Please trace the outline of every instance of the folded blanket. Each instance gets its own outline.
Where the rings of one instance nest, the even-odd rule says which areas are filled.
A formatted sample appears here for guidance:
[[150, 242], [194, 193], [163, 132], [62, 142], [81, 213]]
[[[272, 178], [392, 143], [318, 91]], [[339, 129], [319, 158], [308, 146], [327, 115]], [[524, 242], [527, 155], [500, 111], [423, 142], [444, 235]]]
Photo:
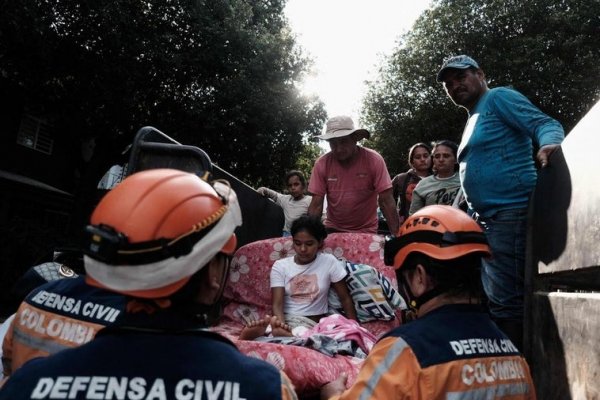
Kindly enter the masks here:
[[334, 314], [329, 316], [322, 318], [316, 326], [305, 333], [304, 336], [309, 337], [316, 334], [329, 336], [339, 341], [344, 341], [349, 340], [355, 342], [367, 355], [377, 340], [377, 338], [370, 332], [366, 329], [360, 326], [356, 321], [348, 319], [339, 314]]
[[314, 350], [331, 357], [338, 355], [346, 355], [362, 359], [366, 358], [366, 354], [358, 347], [356, 343], [350, 340], [343, 340], [341, 341], [325, 335], [315, 334], [305, 338], [299, 337], [263, 336], [254, 340], [256, 341], [266, 343], [271, 343], [304, 347]]
[[364, 359], [376, 342], [376, 337], [367, 330], [359, 325], [356, 321], [350, 320], [339, 314], [335, 314], [322, 318], [313, 328], [306, 328], [302, 331], [301, 336], [284, 337], [276, 336], [261, 336], [255, 341], [307, 347], [332, 357], [338, 354], [343, 355], [350, 355], [355, 357]]

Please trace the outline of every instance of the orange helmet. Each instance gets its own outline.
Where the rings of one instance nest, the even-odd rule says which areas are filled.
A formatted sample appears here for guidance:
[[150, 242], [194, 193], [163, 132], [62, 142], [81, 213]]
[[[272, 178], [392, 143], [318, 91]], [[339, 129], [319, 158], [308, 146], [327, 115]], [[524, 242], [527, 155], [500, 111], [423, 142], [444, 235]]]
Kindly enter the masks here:
[[88, 239], [84, 263], [87, 274], [86, 279], [90, 284], [137, 297], [148, 298], [167, 297], [181, 288], [193, 274], [200, 270], [219, 252], [232, 254], [236, 247], [235, 228], [241, 224], [241, 213], [235, 192], [227, 185], [220, 181], [210, 184], [193, 174], [174, 169], [152, 169], [133, 174], [127, 178], [103, 197], [91, 216], [91, 223], [87, 228]]
[[448, 260], [458, 258], [465, 255], [478, 252], [485, 256], [490, 256], [490, 250], [483, 232], [479, 225], [464, 212], [451, 206], [441, 205], [432, 205], [421, 209], [408, 218], [400, 228], [397, 237], [385, 242], [384, 253], [385, 265], [393, 265], [396, 269], [401, 268], [409, 254], [418, 252], [438, 260]]

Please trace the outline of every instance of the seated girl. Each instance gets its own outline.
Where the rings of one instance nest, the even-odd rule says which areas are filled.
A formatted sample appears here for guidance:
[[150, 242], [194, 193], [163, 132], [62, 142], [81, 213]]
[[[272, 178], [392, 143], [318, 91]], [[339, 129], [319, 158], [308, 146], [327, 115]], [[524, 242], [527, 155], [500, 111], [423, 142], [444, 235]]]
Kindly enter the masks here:
[[[273, 336], [293, 336], [294, 329], [298, 327], [313, 328], [328, 312], [328, 292], [331, 286], [339, 297], [346, 318], [357, 320], [353, 302], [345, 282], [346, 271], [343, 263], [332, 255], [320, 252], [327, 234], [324, 225], [319, 217], [305, 215], [293, 221], [291, 228], [291, 234], [293, 238], [293, 248], [296, 254], [290, 257], [276, 261], [272, 267], [270, 277], [272, 296], [273, 317], [268, 317], [249, 326], [242, 332], [241, 339], [250, 339], [254, 336], [263, 333], [267, 326], [271, 326]], [[254, 328], [252, 334], [247, 329]]]
[[347, 273], [342, 262], [332, 255], [320, 252], [327, 234], [324, 225], [319, 217], [303, 215], [292, 223], [291, 230], [295, 255], [275, 262], [270, 275], [273, 311], [274, 316], [283, 321], [293, 329], [297, 326], [313, 327], [323, 317], [327, 315], [328, 307], [328, 292], [331, 286], [339, 296], [346, 318], [357, 320], [353, 302], [344, 279]]

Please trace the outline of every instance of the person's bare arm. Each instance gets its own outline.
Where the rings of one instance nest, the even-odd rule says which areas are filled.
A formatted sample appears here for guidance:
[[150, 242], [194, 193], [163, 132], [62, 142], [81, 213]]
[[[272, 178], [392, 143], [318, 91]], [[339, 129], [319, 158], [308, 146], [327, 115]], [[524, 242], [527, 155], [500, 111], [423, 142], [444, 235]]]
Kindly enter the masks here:
[[399, 216], [396, 207], [396, 203], [394, 200], [392, 193], [392, 187], [379, 194], [378, 199], [379, 205], [388, 225], [391, 235], [397, 235], [399, 228]]
[[549, 159], [552, 153], [554, 153], [560, 146], [560, 144], [552, 144], [548, 145], [545, 145], [540, 148], [537, 153], [537, 159], [540, 164], [541, 168], [545, 168], [549, 163]]
[[285, 321], [283, 303], [284, 305], [285, 287], [273, 287], [271, 289], [272, 301], [273, 315], [281, 321]]
[[321, 216], [323, 212], [324, 198], [324, 196], [320, 195], [312, 195], [312, 199], [310, 204], [308, 208], [308, 215], [315, 216]]
[[352, 319], [358, 322], [354, 305], [352, 298], [348, 290], [345, 280], [340, 281], [331, 284], [339, 298], [343, 309], [345, 314], [348, 319]]
[[275, 201], [277, 200], [277, 195], [278, 193], [272, 190], [265, 187], [259, 187], [257, 190], [258, 193], [265, 197], [267, 197]]

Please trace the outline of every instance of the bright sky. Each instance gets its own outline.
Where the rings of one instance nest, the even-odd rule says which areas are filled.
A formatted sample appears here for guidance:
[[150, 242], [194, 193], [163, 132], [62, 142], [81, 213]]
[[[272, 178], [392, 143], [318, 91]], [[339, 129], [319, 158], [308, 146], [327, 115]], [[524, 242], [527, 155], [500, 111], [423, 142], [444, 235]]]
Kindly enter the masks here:
[[364, 80], [375, 78], [378, 64], [383, 54], [389, 55], [396, 44], [398, 38], [410, 29], [417, 18], [430, 4], [429, 0], [287, 0], [285, 13], [300, 45], [314, 61], [316, 75], [307, 79], [302, 89], [307, 93], [317, 93], [325, 105], [329, 117], [342, 114], [351, 115], [357, 124], [361, 100], [366, 92]]

